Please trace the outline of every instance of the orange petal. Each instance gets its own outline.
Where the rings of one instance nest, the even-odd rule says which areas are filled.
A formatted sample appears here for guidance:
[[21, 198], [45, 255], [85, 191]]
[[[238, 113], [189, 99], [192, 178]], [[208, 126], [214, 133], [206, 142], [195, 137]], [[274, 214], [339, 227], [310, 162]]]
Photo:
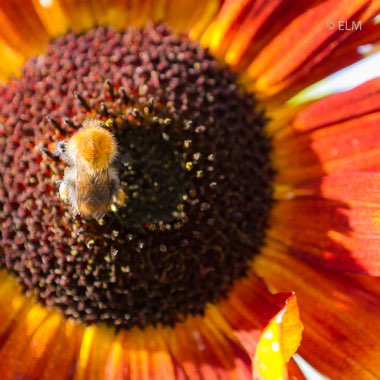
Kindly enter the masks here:
[[121, 331], [113, 342], [107, 359], [104, 376], [108, 380], [118, 380], [129, 379], [129, 367], [127, 351], [124, 346], [128, 344], [124, 342], [128, 339], [125, 337], [129, 334]]
[[307, 379], [303, 373], [298, 365], [293, 358], [289, 360], [288, 367], [288, 378], [292, 380], [307, 380]]
[[[111, 0], [105, 1], [91, 0], [91, 6], [93, 10], [93, 16], [97, 24], [104, 25], [110, 25], [119, 28], [124, 28], [129, 26], [144, 27], [148, 20], [152, 19], [153, 16], [154, 0]], [[158, 0], [156, 3], [160, 4], [164, 0]]]
[[[172, 27], [181, 32], [186, 32], [189, 30], [193, 29], [192, 37], [194, 38], [210, 21], [210, 19], [217, 11], [220, 5], [220, 0], [207, 0], [199, 2], [194, 2], [187, 0], [180, 0], [172, 1], [168, 0], [166, 3], [163, 19]], [[200, 22], [204, 25], [198, 24]]]
[[242, 71], [253, 61], [255, 56], [289, 24], [297, 17], [308, 9], [312, 7], [315, 1], [297, 2], [286, 0], [278, 0], [270, 1], [260, 0], [251, 2], [251, 6], [230, 29], [229, 38], [222, 43], [230, 42], [226, 49], [225, 58], [226, 62]]
[[22, 309], [10, 328], [9, 333], [0, 349], [0, 355], [1, 359], [0, 364], [0, 371], [2, 379], [6, 380], [9, 379], [14, 379], [15, 370], [27, 351], [29, 344], [40, 325], [43, 324], [48, 314], [48, 310], [40, 306], [35, 306], [30, 303]]
[[234, 379], [238, 380], [251, 378], [249, 357], [236, 339], [231, 328], [226, 322], [224, 318], [215, 307], [210, 307], [206, 313], [205, 317], [190, 317], [184, 322], [176, 325], [175, 329], [167, 332], [167, 339], [170, 349], [177, 364], [179, 373], [190, 379]]
[[207, 27], [211, 24], [213, 20], [219, 12], [222, 2], [219, 0], [209, 0], [205, 2], [205, 7], [199, 15], [196, 20], [194, 20], [193, 24], [189, 25], [189, 37], [195, 40], [199, 40]]
[[[47, 364], [50, 360], [52, 352], [57, 344], [56, 340], [57, 336], [64, 325], [63, 318], [56, 312], [52, 312], [48, 317], [37, 329], [29, 341], [27, 336], [20, 339], [26, 341], [24, 352], [21, 352], [19, 359], [16, 363], [15, 367], [11, 370], [13, 374], [18, 374], [23, 376], [27, 379], [37, 378], [41, 378]], [[28, 322], [26, 321], [19, 321], [20, 324]]]
[[24, 61], [23, 55], [17, 52], [10, 47], [9, 47], [7, 43], [0, 39], [0, 54], [1, 58], [0, 67], [0, 81], [5, 82], [10, 76], [14, 75], [19, 74], [19, 70], [21, 66]]
[[125, 333], [123, 349], [128, 356], [129, 376], [130, 380], [158, 380], [162, 379], [175, 380], [175, 370], [173, 361], [168, 349], [164, 334], [161, 328], [146, 327], [144, 330], [134, 329], [129, 332]]
[[223, 2], [222, 7], [216, 18], [206, 31], [201, 40], [204, 45], [209, 47], [215, 54], [224, 59], [230, 64], [234, 66], [242, 66], [252, 62], [253, 57], [287, 25], [297, 16], [301, 14], [315, 2], [314, 0], [306, 2], [298, 2], [297, 4], [288, 0], [275, 0], [270, 2], [263, 0], [251, 1], [253, 0], [227, 0]]
[[34, 304], [31, 300], [22, 295], [20, 287], [16, 283], [15, 279], [4, 271], [0, 271], [0, 346], [1, 358], [0, 362], [1, 380], [14, 379], [16, 372], [20, 378], [57, 379], [66, 379], [73, 372], [78, 343], [78, 334], [80, 328], [72, 326], [70, 322], [64, 323], [64, 319], [55, 312]]
[[[301, 317], [305, 327], [300, 350], [300, 354], [316, 368], [332, 379], [376, 379], [380, 370], [380, 343], [378, 338], [380, 333], [380, 321], [379, 317], [380, 301], [378, 296], [380, 287], [380, 279], [363, 276], [350, 276], [325, 270], [317, 266], [312, 266], [299, 260], [281, 247], [267, 247], [263, 254], [258, 255], [254, 262], [254, 268], [274, 290], [281, 291], [294, 290], [297, 294]], [[363, 277], [371, 283], [371, 287], [362, 285]]]
[[[277, 150], [275, 160], [278, 165], [282, 170], [278, 176], [277, 181], [287, 183], [297, 183], [316, 178], [323, 174], [347, 173], [351, 172], [368, 171], [375, 171], [379, 169], [380, 165], [379, 130], [380, 112], [355, 119], [301, 136], [289, 142], [289, 145], [281, 152]], [[280, 164], [280, 155], [286, 149], [288, 153]], [[294, 146], [293, 155], [289, 155], [289, 151]]]
[[3, 40], [14, 50], [25, 56], [29, 56], [41, 52], [48, 42], [49, 36], [36, 12], [31, 0], [13, 0], [11, 1], [2, 1], [0, 4], [0, 22], [1, 26], [0, 35]]
[[42, 380], [65, 380], [73, 375], [76, 366], [83, 334], [83, 326], [73, 325], [71, 321], [67, 321], [59, 330], [55, 336], [52, 336], [53, 342], [53, 346], [50, 351], [49, 356], [44, 362], [43, 373], [38, 378]]
[[67, 17], [60, 4], [59, 1], [55, 0], [42, 1], [40, 0], [31, 0], [33, 5], [35, 9], [50, 38], [56, 37], [63, 34], [68, 31], [69, 25]]
[[15, 324], [15, 320], [17, 319], [19, 314], [23, 307], [26, 307], [26, 301], [23, 297], [19, 296], [20, 287], [16, 285], [15, 279], [10, 277], [4, 270], [0, 270], [0, 321], [1, 319], [0, 328], [0, 341], [2, 341], [7, 335], [10, 328]]
[[53, 0], [58, 1], [59, 7], [66, 16], [67, 18], [66, 22], [67, 22], [71, 29], [77, 32], [81, 32], [90, 28], [94, 25], [96, 20], [94, 10], [92, 6], [91, 1], [85, 0]]
[[107, 365], [107, 361], [111, 346], [114, 340], [114, 330], [107, 326], [101, 325], [102, 326], [90, 325], [84, 329], [77, 366], [75, 377], [75, 380], [103, 378], [101, 374], [105, 372]]
[[197, 341], [198, 335], [194, 335], [189, 327], [183, 323], [176, 324], [176, 328], [174, 332], [171, 331], [167, 333], [167, 340], [169, 344], [170, 351], [173, 355], [178, 367], [178, 372], [183, 374], [183, 377], [196, 380], [217, 378], [216, 372], [212, 365], [203, 359], [203, 353]]
[[244, 13], [252, 6], [252, 0], [228, 0], [223, 2], [222, 6], [216, 18], [209, 26], [201, 37], [201, 42], [204, 46], [208, 47], [216, 54], [220, 56], [225, 47], [225, 43], [229, 40], [230, 29], [244, 17]]

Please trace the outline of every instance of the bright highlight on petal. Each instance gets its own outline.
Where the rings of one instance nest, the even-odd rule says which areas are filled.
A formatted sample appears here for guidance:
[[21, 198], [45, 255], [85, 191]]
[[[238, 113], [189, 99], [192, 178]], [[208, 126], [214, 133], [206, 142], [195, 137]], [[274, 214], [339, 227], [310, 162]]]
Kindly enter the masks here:
[[56, 37], [63, 34], [67, 32], [69, 28], [69, 24], [65, 13], [58, 0], [32, 0], [35, 9], [44, 26], [49, 34], [50, 37]]

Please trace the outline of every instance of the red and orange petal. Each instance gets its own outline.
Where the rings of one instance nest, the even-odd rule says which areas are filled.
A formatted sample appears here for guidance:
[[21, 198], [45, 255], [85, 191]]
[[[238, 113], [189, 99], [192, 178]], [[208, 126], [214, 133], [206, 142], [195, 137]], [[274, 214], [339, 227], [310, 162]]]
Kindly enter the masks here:
[[279, 291], [290, 288], [295, 289], [300, 305], [300, 316], [307, 327], [303, 334], [303, 341], [300, 350], [300, 354], [331, 379], [378, 379], [378, 365], [380, 361], [380, 343], [378, 338], [380, 333], [380, 321], [379, 317], [380, 303], [379, 295], [380, 287], [380, 278], [366, 276], [341, 274], [326, 270], [318, 266], [312, 266], [294, 256], [281, 246], [272, 244], [264, 253], [256, 258], [253, 267], [265, 280], [273, 290]]
[[[316, 5], [291, 22], [277, 37], [261, 50], [257, 58], [248, 69], [248, 77], [258, 79], [254, 87], [258, 92], [275, 93], [283, 91], [290, 87], [295, 88], [303, 87], [321, 78], [320, 73], [318, 77], [313, 69], [317, 66], [320, 71], [326, 58], [329, 64], [335, 63], [334, 71], [351, 63], [346, 60], [334, 60], [332, 54], [348, 39], [351, 34], [358, 33], [352, 27], [339, 29], [339, 23], [345, 22], [351, 26], [353, 21], [360, 22], [364, 31], [368, 25], [373, 25], [373, 18], [377, 13], [379, 5], [372, 1], [331, 0]], [[350, 42], [350, 49], [354, 50], [357, 46]], [[328, 28], [329, 22], [334, 26], [333, 31]], [[347, 51], [345, 57], [351, 58]], [[322, 71], [323, 77], [327, 74]]]
[[273, 227], [269, 233], [270, 237], [288, 245], [290, 250], [296, 255], [312, 262], [321, 264], [339, 271], [363, 272], [376, 276], [380, 276], [380, 175], [376, 173], [351, 173], [326, 176], [318, 180], [301, 185], [293, 191], [306, 195], [280, 201], [273, 213]]
[[377, 78], [349, 91], [324, 98], [301, 110], [296, 117], [285, 125], [277, 120], [277, 128], [274, 132], [275, 140], [275, 147], [273, 155], [273, 160], [280, 173], [278, 179], [278, 183], [300, 183], [317, 178], [323, 174], [333, 174], [338, 172], [371, 171], [378, 169], [379, 155], [378, 147], [379, 137], [377, 131], [380, 109], [379, 102], [380, 80]]
[[378, 276], [380, 272], [380, 256], [379, 191], [380, 187], [379, 176], [375, 173], [380, 167], [379, 129], [380, 119], [380, 79], [375, 79], [342, 94], [333, 95], [305, 107], [286, 125], [274, 131], [274, 141], [273, 162], [278, 172], [276, 182], [275, 197], [279, 200], [273, 210], [268, 235], [270, 239], [286, 244], [294, 255], [314, 263], [319, 263], [336, 270], [362, 272]]
[[[0, 329], [0, 370], [4, 380], [19, 378], [58, 379], [74, 378], [78, 380], [90, 379], [139, 379], [154, 380], [219, 378], [224, 379], [252, 379], [252, 372], [266, 375], [256, 378], [277, 379], [278, 373], [285, 379], [287, 375], [286, 365], [299, 345], [302, 328], [294, 295], [287, 293], [272, 295], [255, 275], [236, 284], [228, 301], [224, 301], [222, 307], [209, 306], [204, 317], [190, 317], [174, 327], [149, 327], [143, 330], [136, 329], [117, 332], [109, 327], [92, 325], [87, 327], [67, 320], [57, 311], [48, 309], [21, 294], [21, 289], [9, 275], [2, 271], [0, 275], [0, 314], [2, 322]], [[235, 315], [231, 308], [240, 302], [248, 309], [239, 309]], [[300, 374], [296, 365], [291, 363], [290, 374]], [[276, 354], [274, 363], [272, 352]]]

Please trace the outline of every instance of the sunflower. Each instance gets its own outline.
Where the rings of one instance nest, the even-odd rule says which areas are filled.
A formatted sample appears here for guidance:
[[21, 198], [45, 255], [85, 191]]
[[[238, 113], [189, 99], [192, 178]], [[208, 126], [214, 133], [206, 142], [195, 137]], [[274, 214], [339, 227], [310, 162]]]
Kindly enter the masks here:
[[[379, 42], [380, 29], [375, 20], [380, 8], [379, 1], [332, 0], [303, 2], [238, 0], [192, 2], [183, 0], [109, 0], [11, 0], [0, 3], [0, 77], [3, 82], [0, 92], [0, 220], [2, 227], [0, 235], [0, 367], [2, 379], [304, 379], [292, 356], [297, 350], [311, 364], [332, 379], [378, 379], [380, 358], [379, 241], [380, 189], [379, 165], [380, 79], [374, 79], [351, 90], [313, 101], [289, 102], [299, 91], [361, 58], [358, 47]], [[53, 154], [58, 143], [67, 140], [93, 119], [103, 128], [110, 128], [118, 144], [117, 169], [126, 204], [113, 204], [103, 218], [86, 220], [60, 198], [57, 185], [64, 177], [65, 163]]]

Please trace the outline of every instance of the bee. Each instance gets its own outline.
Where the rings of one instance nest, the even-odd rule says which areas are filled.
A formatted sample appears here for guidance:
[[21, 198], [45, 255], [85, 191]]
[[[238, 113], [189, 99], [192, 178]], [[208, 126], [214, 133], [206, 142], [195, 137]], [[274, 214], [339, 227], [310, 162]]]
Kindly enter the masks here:
[[87, 219], [99, 219], [107, 213], [111, 204], [116, 203], [123, 206], [125, 202], [125, 194], [121, 187], [118, 172], [115, 166], [115, 160], [118, 154], [118, 149], [116, 140], [112, 133], [102, 126], [101, 121], [89, 119], [84, 122], [79, 130], [71, 137], [69, 141], [60, 141], [57, 145], [55, 154], [63, 160], [68, 166], [64, 172], [64, 177], [59, 187], [59, 192], [61, 199], [71, 204], [74, 214], [78, 214]]

